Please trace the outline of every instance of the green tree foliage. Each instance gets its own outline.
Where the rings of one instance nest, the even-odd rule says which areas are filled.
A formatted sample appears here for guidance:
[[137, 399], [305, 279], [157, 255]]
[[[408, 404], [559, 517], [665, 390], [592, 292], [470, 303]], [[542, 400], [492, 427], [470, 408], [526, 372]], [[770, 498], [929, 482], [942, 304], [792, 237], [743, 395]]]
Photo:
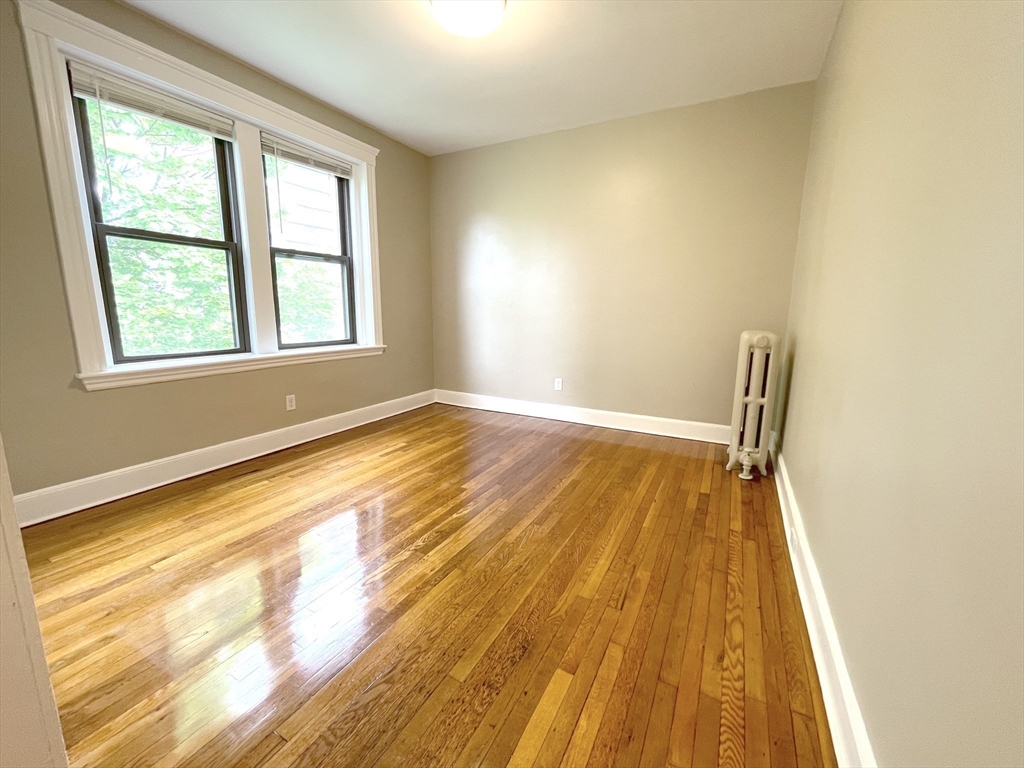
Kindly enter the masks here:
[[[164, 233], [223, 240], [222, 218], [214, 141], [210, 136], [192, 128], [104, 103], [101, 111], [98, 101], [87, 100], [97, 190], [104, 223]], [[107, 242], [123, 348], [127, 357], [231, 349], [236, 345], [232, 312], [229, 252], [223, 250], [139, 240], [110, 236]]]
[[108, 250], [113, 278], [124, 353], [128, 356], [175, 354], [235, 348], [236, 344], [225, 251], [110, 236], [108, 240]]
[[[223, 217], [214, 139], [200, 130], [93, 99], [86, 100], [98, 198], [104, 224], [212, 240], [224, 240]], [[107, 245], [124, 354], [128, 357], [190, 353], [233, 349], [238, 343], [233, 315], [230, 253], [225, 250], [109, 235]], [[278, 257], [276, 264], [282, 338], [285, 343], [303, 343], [339, 339], [348, 337], [344, 310], [347, 287], [338, 264]], [[299, 200], [295, 213], [302, 218], [338, 215]], [[278, 163], [267, 163], [268, 193], [288, 188], [288, 182], [277, 180]], [[296, 225], [283, 202], [274, 197], [275, 224]]]
[[345, 290], [343, 269], [339, 263], [277, 256], [275, 260], [282, 342], [286, 344], [305, 343], [344, 339], [348, 336], [342, 310]]

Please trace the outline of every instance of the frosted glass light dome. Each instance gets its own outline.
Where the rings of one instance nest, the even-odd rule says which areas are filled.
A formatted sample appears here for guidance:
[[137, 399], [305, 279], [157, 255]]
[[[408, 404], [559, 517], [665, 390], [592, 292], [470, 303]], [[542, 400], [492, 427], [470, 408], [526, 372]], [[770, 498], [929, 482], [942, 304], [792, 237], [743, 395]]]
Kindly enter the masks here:
[[432, 11], [435, 18], [444, 29], [458, 36], [470, 38], [481, 37], [491, 32], [499, 26], [502, 20], [506, 0], [431, 0]]

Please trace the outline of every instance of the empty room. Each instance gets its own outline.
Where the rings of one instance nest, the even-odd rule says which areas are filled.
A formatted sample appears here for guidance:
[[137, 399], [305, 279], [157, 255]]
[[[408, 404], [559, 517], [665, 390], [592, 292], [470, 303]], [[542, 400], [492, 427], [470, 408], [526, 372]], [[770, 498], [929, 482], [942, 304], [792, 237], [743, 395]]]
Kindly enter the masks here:
[[1024, 766], [1024, 0], [0, 0], [0, 768], [186, 766], [213, 768], [676, 768], [724, 766]]

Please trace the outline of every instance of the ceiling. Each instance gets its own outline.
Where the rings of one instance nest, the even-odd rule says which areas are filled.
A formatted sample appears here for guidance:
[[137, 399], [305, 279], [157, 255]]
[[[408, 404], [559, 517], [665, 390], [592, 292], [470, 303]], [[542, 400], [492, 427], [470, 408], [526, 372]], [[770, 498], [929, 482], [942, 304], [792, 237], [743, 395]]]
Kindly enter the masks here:
[[128, 0], [132, 5], [357, 118], [423, 153], [433, 155], [810, 80], [818, 77], [842, 0], [508, 0], [504, 22], [493, 34], [472, 40], [448, 34], [433, 20], [428, 0]]

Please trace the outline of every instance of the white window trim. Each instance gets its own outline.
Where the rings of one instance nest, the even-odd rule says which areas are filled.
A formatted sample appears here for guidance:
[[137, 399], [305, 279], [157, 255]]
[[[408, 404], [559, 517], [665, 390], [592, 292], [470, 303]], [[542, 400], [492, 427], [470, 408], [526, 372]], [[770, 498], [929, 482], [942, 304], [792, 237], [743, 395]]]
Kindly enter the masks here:
[[[78, 364], [78, 378], [88, 391], [285, 365], [381, 354], [385, 349], [382, 332], [376, 208], [375, 163], [379, 150], [47, 0], [18, 0], [39, 126], [40, 136]], [[66, 58], [73, 57], [203, 105], [235, 119], [236, 162], [240, 189], [241, 243], [244, 255], [252, 349], [251, 353], [115, 365], [113, 361], [86, 198], [79, 147], [74, 132], [73, 103], [66, 75]], [[261, 129], [338, 156], [353, 165], [351, 210], [358, 344], [294, 350], [278, 350], [260, 139]]]

